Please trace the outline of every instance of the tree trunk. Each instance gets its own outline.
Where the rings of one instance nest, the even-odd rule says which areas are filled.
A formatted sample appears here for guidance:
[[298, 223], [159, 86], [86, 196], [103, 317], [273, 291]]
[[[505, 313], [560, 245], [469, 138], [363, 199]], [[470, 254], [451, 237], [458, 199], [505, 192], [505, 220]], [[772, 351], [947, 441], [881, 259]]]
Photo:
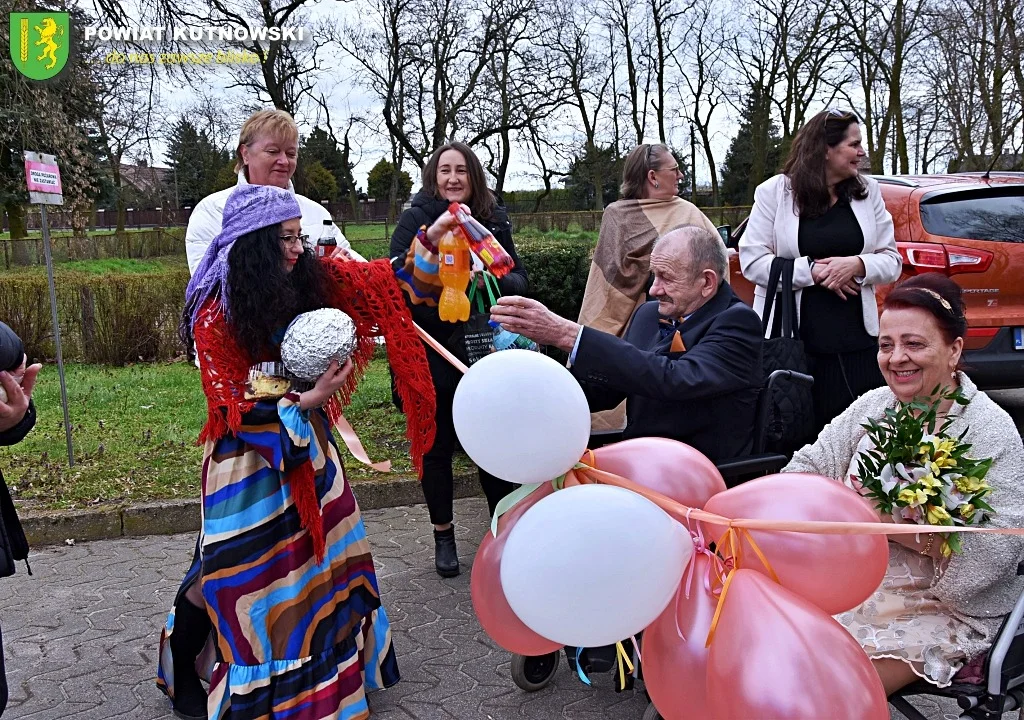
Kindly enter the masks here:
[[25, 207], [18, 202], [9, 202], [5, 206], [9, 221], [11, 241], [10, 264], [23, 266], [33, 264], [32, 244], [26, 240], [27, 236], [27, 221]]
[[11, 240], [18, 240], [26, 238], [28, 234], [27, 229], [27, 220], [25, 206], [19, 203], [11, 201], [6, 204], [5, 208], [10, 226], [10, 236]]

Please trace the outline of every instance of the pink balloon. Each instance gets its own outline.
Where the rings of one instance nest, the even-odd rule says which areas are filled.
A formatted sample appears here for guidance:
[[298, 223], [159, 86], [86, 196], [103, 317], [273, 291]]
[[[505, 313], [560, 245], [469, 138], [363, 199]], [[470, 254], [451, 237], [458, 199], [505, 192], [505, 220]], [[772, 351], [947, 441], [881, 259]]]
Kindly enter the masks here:
[[530, 656], [544, 655], [562, 649], [562, 644], [544, 638], [526, 626], [511, 609], [504, 594], [500, 580], [501, 556], [511, 528], [527, 509], [554, 490], [550, 483], [545, 483], [511, 510], [499, 518], [497, 539], [488, 529], [479, 547], [473, 563], [470, 588], [473, 607], [482, 628], [498, 645], [512, 653]]
[[706, 683], [708, 651], [705, 644], [718, 601], [704, 585], [711, 562], [707, 555], [698, 552], [693, 559], [693, 579], [688, 600], [685, 595], [685, 578], [676, 596], [666, 609], [644, 632], [642, 642], [642, 664], [645, 687], [660, 715], [667, 720], [707, 717], [709, 713]]
[[[749, 531], [783, 586], [809, 600], [831, 616], [861, 605], [880, 585], [888, 565], [888, 543], [885, 535], [830, 535], [759, 530]], [[772, 475], [755, 479], [716, 495], [709, 500], [704, 510], [730, 518], [868, 522], [879, 522], [878, 516], [867, 500], [837, 481], [816, 475], [791, 473]], [[766, 569], [745, 539], [742, 545], [741, 567], [767, 573]], [[704, 529], [718, 542], [725, 531], [725, 527], [706, 524]], [[728, 544], [720, 551], [729, 553]]]
[[701, 508], [713, 495], [726, 490], [726, 485], [716, 466], [706, 457], [694, 448], [679, 441], [656, 437], [645, 437], [632, 439], [604, 446], [594, 451], [597, 469], [613, 473], [631, 480], [687, 506]]
[[712, 720], [735, 720], [740, 717], [770, 720], [888, 720], [889, 714], [886, 695], [880, 679], [863, 649], [843, 627], [811, 603], [754, 570], [737, 570], [732, 578], [709, 653], [707, 676], [707, 696]]

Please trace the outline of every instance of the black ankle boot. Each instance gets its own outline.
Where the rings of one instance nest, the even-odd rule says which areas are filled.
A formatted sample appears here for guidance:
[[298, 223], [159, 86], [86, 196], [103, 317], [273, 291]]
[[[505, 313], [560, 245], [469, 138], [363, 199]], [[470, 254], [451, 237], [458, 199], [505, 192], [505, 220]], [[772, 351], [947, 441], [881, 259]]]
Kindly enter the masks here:
[[174, 627], [169, 640], [173, 661], [173, 694], [172, 705], [175, 715], [186, 720], [207, 720], [207, 693], [195, 668], [196, 659], [206, 644], [211, 628], [207, 613], [183, 597], [176, 603]]
[[442, 577], [448, 578], [457, 576], [461, 573], [455, 540], [454, 526], [442, 531], [434, 530], [435, 548], [435, 565], [437, 573]]

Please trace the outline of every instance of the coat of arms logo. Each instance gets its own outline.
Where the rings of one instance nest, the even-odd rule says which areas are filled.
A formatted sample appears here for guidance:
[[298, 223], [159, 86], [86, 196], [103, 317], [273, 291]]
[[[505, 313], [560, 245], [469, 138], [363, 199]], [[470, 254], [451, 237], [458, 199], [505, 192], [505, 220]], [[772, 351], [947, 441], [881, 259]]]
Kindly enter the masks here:
[[69, 58], [70, 32], [70, 21], [69, 14], [65, 12], [38, 12], [34, 13], [10, 13], [10, 49], [12, 61], [20, 73], [33, 80], [45, 80], [56, 76], [65, 66]]

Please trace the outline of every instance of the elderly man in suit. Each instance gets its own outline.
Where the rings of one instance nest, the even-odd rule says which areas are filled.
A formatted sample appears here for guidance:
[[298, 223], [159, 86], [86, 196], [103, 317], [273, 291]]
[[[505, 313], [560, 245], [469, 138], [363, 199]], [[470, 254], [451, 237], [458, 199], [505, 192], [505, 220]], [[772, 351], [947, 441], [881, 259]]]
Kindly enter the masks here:
[[570, 353], [570, 369], [585, 391], [592, 411], [611, 408], [627, 400], [627, 424], [622, 438], [657, 436], [687, 442], [715, 462], [749, 454], [752, 446], [757, 394], [763, 383], [761, 364], [762, 330], [759, 316], [735, 295], [725, 280], [728, 270], [726, 250], [718, 236], [703, 228], [688, 226], [668, 232], [657, 241], [650, 260], [654, 281], [649, 294], [655, 299], [637, 308], [622, 339], [559, 317], [537, 301], [517, 296], [501, 297], [491, 311], [493, 319], [509, 330]]

